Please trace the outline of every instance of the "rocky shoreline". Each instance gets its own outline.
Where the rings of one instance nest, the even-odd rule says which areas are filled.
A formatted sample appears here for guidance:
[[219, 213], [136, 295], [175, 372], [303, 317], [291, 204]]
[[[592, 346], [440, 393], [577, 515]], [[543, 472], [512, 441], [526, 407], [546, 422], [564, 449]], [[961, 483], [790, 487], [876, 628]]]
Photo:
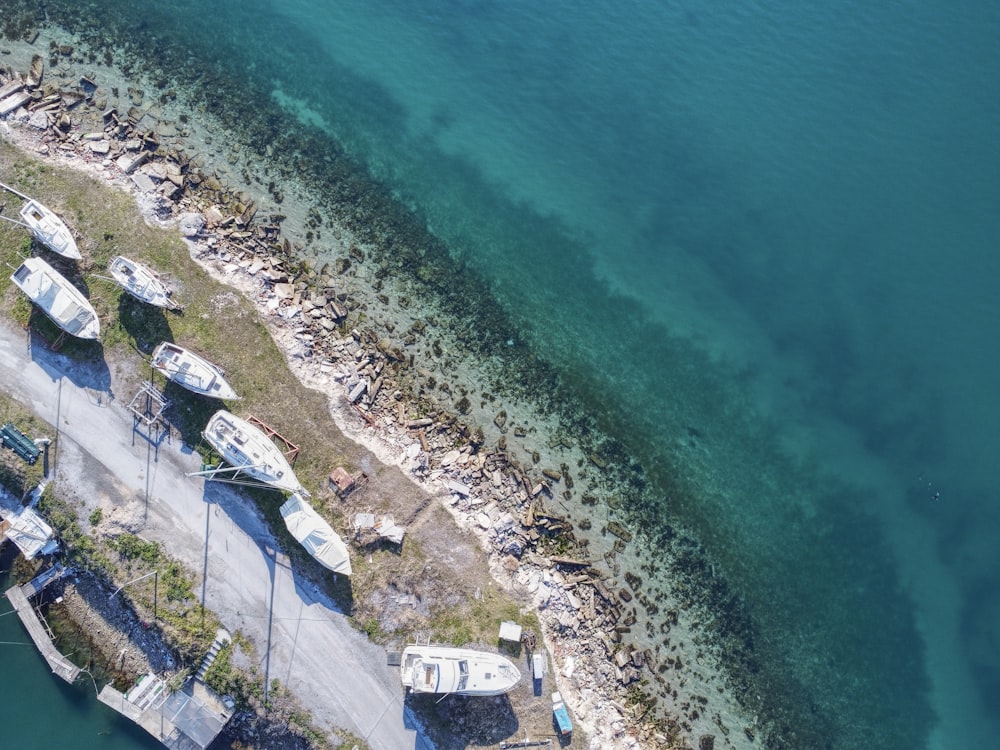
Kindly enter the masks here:
[[[601, 534], [580, 535], [595, 523], [566, 504], [575, 497], [590, 508], [598, 503], [587, 490], [614, 486], [612, 461], [597, 451], [587, 452], [552, 423], [491, 408], [491, 400], [465, 383], [441, 383], [422, 367], [419, 351], [443, 364], [453, 359], [446, 338], [430, 334], [418, 314], [374, 321], [364, 315], [368, 302], [349, 291], [357, 278], [367, 276], [365, 245], [345, 239], [345, 254], [330, 264], [303, 260], [283, 230], [287, 215], [262, 211], [247, 193], [230, 188], [174, 142], [177, 126], [148, 114], [153, 107], [138, 88], [127, 92], [131, 107], [111, 106], [97, 76], [84, 75], [72, 86], [44, 81], [44, 61], [39, 55], [22, 77], [15, 70], [0, 78], [0, 116], [7, 115], [11, 139], [32, 153], [87, 170], [133, 193], [149, 218], [177, 226], [189, 239], [192, 256], [216, 277], [253, 298], [301, 382], [330, 395], [332, 413], [343, 431], [438, 495], [460, 526], [474, 532], [489, 555], [494, 578], [539, 610], [545, 642], [558, 664], [560, 688], [598, 747], [661, 747], [686, 741], [704, 748], [746, 746], [762, 730], [741, 716], [738, 706], [721, 698], [725, 675], [708, 645], [698, 648], [697, 668], [691, 666], [685, 641], [700, 636], [694, 621], [705, 617], [694, 602], [672, 604], [660, 591], [645, 591], [630, 529], [611, 512], [599, 520]], [[641, 646], [638, 636], [663, 641], [664, 647]], [[56, 48], [55, 54], [71, 59], [73, 49]], [[532, 449], [533, 435], [552, 435]], [[401, 296], [387, 278], [381, 288]], [[654, 616], [662, 623], [657, 634], [649, 619]]]

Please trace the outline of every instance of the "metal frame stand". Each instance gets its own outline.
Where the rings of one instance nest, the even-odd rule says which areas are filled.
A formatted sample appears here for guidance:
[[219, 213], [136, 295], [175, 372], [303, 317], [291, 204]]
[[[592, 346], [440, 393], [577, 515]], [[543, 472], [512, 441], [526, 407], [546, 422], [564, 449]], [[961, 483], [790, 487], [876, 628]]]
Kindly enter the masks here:
[[170, 428], [163, 416], [164, 412], [171, 402], [150, 382], [144, 382], [128, 406], [133, 415], [133, 446], [136, 433], [157, 449], [164, 439], [169, 436]]

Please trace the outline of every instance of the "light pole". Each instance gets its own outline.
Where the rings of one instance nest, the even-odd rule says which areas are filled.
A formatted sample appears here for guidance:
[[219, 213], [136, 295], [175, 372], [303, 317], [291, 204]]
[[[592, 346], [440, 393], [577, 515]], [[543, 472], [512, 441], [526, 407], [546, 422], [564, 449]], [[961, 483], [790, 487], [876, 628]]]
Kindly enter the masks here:
[[152, 576], [154, 577], [154, 623], [157, 619], [158, 580], [158, 571], [155, 570], [151, 572], [138, 577], [124, 583], [109, 596], [109, 600], [112, 599], [127, 586], [145, 579]]

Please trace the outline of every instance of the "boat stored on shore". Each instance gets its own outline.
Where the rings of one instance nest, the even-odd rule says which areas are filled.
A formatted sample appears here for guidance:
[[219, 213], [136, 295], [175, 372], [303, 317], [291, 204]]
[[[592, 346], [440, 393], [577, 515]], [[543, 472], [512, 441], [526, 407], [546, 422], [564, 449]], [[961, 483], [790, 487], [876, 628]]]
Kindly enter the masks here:
[[256, 481], [288, 492], [308, 496], [308, 492], [302, 487], [281, 450], [257, 427], [225, 410], [219, 410], [210, 419], [203, 433], [203, 437], [221, 456], [229, 466]]
[[296, 492], [279, 508], [280, 512], [290, 532], [312, 557], [329, 570], [349, 576], [352, 572], [348, 551], [342, 539], [308, 502]]
[[40, 258], [27, 258], [10, 278], [59, 328], [73, 336], [84, 339], [97, 339], [100, 334], [100, 323], [96, 312], [87, 299], [73, 284]]
[[21, 210], [20, 215], [34, 237], [53, 252], [70, 259], [78, 259], [82, 257], [68, 227], [55, 213], [36, 200], [28, 198]]
[[517, 685], [521, 678], [520, 671], [511, 661], [501, 655], [469, 649], [427, 645], [412, 645], [403, 650], [400, 662], [402, 685], [414, 693], [435, 694], [454, 694], [470, 696], [494, 696], [507, 693]]
[[129, 294], [142, 302], [166, 309], [179, 309], [179, 305], [171, 299], [170, 291], [153, 270], [142, 264], [122, 256], [117, 256], [109, 262], [109, 271], [114, 281]]
[[222, 369], [194, 352], [178, 345], [168, 342], [163, 342], [154, 349], [151, 358], [151, 365], [171, 381], [195, 393], [226, 400], [238, 400], [239, 396], [226, 380]]

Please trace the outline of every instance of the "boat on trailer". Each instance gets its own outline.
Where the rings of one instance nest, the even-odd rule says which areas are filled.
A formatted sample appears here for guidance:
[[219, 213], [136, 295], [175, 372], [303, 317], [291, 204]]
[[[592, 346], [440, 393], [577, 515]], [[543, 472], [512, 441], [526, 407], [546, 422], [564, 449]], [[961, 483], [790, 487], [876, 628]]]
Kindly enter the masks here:
[[55, 213], [36, 200], [29, 198], [20, 211], [20, 215], [34, 237], [53, 252], [70, 259], [78, 259], [83, 258], [68, 227]]
[[129, 294], [142, 302], [166, 309], [179, 309], [179, 305], [171, 299], [171, 292], [154, 271], [145, 265], [122, 256], [117, 256], [109, 262], [109, 272], [116, 283]]
[[302, 496], [295, 492], [279, 509], [287, 527], [294, 538], [305, 548], [308, 553], [322, 565], [333, 572], [350, 576], [352, 571], [347, 547], [341, 538], [333, 529]]
[[33, 257], [25, 260], [10, 278], [62, 331], [73, 336], [84, 339], [97, 339], [100, 334], [100, 323], [96, 312], [87, 299], [71, 282], [59, 273], [41, 258]]
[[238, 400], [239, 396], [226, 380], [222, 369], [194, 352], [176, 344], [168, 342], [163, 342], [154, 349], [151, 359], [152, 366], [173, 382], [195, 393], [226, 400]]
[[468, 649], [419, 644], [406, 647], [402, 653], [400, 661], [401, 679], [403, 685], [414, 693], [431, 694], [453, 694], [469, 696], [493, 696], [505, 694], [514, 688], [521, 679], [521, 673], [509, 659], [498, 654]]
[[210, 419], [202, 435], [231, 468], [260, 483], [272, 486], [277, 489], [306, 496], [310, 495], [299, 482], [283, 452], [265, 433], [255, 426], [225, 410], [219, 410]]

